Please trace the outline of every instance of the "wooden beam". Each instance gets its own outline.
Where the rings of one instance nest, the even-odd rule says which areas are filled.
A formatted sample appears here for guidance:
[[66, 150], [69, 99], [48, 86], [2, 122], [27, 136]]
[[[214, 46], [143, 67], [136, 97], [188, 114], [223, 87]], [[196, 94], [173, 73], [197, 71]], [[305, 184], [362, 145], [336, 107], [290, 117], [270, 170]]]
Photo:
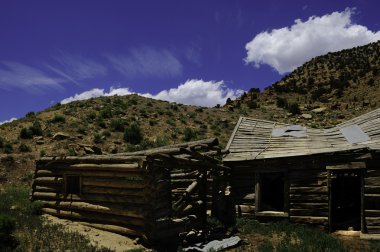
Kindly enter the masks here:
[[327, 165], [326, 168], [328, 170], [333, 170], [350, 169], [366, 169], [366, 163], [364, 162], [350, 162], [348, 163], [339, 164], [335, 164]]

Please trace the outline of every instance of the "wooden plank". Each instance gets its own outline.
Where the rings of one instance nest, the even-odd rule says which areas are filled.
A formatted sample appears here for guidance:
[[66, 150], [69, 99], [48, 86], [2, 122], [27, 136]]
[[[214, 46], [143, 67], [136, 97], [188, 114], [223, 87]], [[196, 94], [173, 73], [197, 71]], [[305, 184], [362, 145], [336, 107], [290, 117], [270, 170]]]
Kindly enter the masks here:
[[366, 222], [368, 226], [379, 226], [380, 228], [380, 217], [365, 217]]
[[123, 206], [114, 204], [115, 205], [108, 204], [104, 204], [100, 205], [83, 202], [75, 202], [53, 201], [41, 201], [44, 205], [46, 207], [54, 209], [86, 211], [96, 213], [102, 213], [127, 217], [139, 218], [140, 219], [144, 218], [144, 213], [142, 208], [140, 207]]
[[289, 197], [290, 201], [293, 202], [328, 202], [328, 195], [318, 194], [290, 194]]
[[364, 178], [365, 185], [368, 186], [380, 186], [380, 177], [368, 177]]
[[145, 203], [145, 199], [141, 197], [133, 196], [128, 197], [124, 196], [118, 196], [96, 195], [84, 195], [80, 196], [76, 195], [68, 195], [66, 196], [61, 194], [42, 192], [33, 192], [32, 195], [33, 199], [36, 200], [42, 199], [43, 200], [61, 200], [69, 202], [97, 202], [102, 203], [100, 202], [108, 203], [133, 204], [139, 205]]
[[321, 186], [317, 187], [290, 187], [289, 192], [295, 194], [293, 193], [300, 194], [308, 193], [313, 194], [326, 194], [328, 193], [328, 189], [327, 186]]
[[86, 222], [84, 222], [82, 221], [77, 223], [87, 226], [96, 228], [102, 230], [120, 234], [124, 235], [133, 236], [137, 236], [141, 237], [143, 236], [143, 232], [128, 228], [116, 225], [102, 224], [101, 224]]
[[255, 206], [253, 205], [243, 205], [239, 204], [237, 205], [236, 206], [236, 212], [239, 213], [254, 213], [255, 209]]
[[82, 185], [85, 186], [93, 186], [106, 187], [113, 188], [134, 189], [141, 189], [145, 187], [146, 181], [137, 180], [133, 180], [113, 179], [103, 179], [91, 177], [82, 177]]
[[323, 217], [305, 216], [290, 216], [290, 221], [299, 223], [303, 223], [319, 225], [327, 226], [328, 224], [328, 217]]
[[49, 184], [61, 185], [63, 181], [63, 178], [57, 177], [42, 177], [34, 179], [34, 183], [37, 185], [44, 185], [48, 184], [51, 185]]
[[328, 217], [328, 209], [326, 208], [322, 208], [324, 209], [290, 209], [290, 215], [293, 216], [313, 216]]
[[380, 217], [380, 210], [364, 210], [365, 217]]
[[333, 170], [350, 169], [365, 169], [366, 167], [366, 163], [364, 162], [347, 162], [349, 163], [335, 164], [331, 164], [326, 166], [326, 169], [329, 170]]
[[110, 195], [129, 196], [142, 196], [145, 194], [144, 193], [143, 189], [127, 189], [111, 188], [105, 187], [87, 186], [83, 186], [82, 189], [82, 193], [85, 194], [93, 194]]
[[380, 234], [380, 226], [373, 226], [367, 225], [367, 226], [366, 228], [368, 233], [371, 234]]
[[367, 186], [367, 185], [363, 188], [365, 189], [365, 193], [368, 194], [380, 194], [380, 186]]
[[87, 221], [100, 222], [106, 224], [116, 224], [126, 226], [132, 228], [136, 230], [142, 230], [145, 224], [144, 220], [130, 218], [124, 217], [117, 217], [98, 213], [94, 213], [96, 214], [79, 211], [69, 211], [59, 210], [51, 208], [41, 208], [42, 212], [55, 216], [67, 218], [71, 218], [81, 220]]
[[328, 209], [328, 205], [329, 206], [327, 202], [323, 203], [319, 203], [311, 202], [313, 203], [299, 202], [291, 202], [290, 204], [290, 208], [295, 209], [319, 209], [323, 210]]

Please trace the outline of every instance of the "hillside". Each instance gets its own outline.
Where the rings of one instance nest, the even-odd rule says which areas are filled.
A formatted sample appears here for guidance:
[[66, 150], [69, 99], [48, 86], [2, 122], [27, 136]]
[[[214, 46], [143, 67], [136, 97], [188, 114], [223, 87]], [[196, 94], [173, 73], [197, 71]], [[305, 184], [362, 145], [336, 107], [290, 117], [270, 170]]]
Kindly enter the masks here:
[[58, 104], [44, 111], [27, 113], [24, 118], [0, 126], [0, 182], [10, 182], [21, 181], [26, 183], [30, 182], [33, 175], [34, 161], [41, 156], [56, 155], [81, 155], [107, 153], [117, 153], [151, 148], [171, 144], [212, 137], [218, 137], [223, 148], [226, 144], [235, 124], [241, 115], [264, 119], [306, 125], [312, 127], [328, 127], [369, 111], [380, 106], [380, 42], [325, 55], [313, 59], [269, 87], [262, 93], [257, 89], [253, 88], [235, 101], [228, 100], [224, 107], [206, 108], [179, 104], [145, 98], [136, 95], [105, 97], [73, 102], [65, 105]]
[[[299, 123], [305, 123], [313, 127], [327, 127], [332, 126], [342, 121], [364, 113], [380, 106], [380, 40], [378, 42], [317, 57], [307, 62], [288, 75], [270, 86], [262, 94], [257, 94], [257, 90], [253, 89], [235, 101], [231, 101], [231, 106], [236, 107], [246, 106], [247, 107], [275, 107], [282, 108], [282, 111], [272, 116], [278, 120], [288, 122]], [[299, 111], [296, 109], [298, 104]]]
[[212, 137], [218, 137], [222, 146], [226, 144], [236, 122], [241, 114], [263, 118], [267, 116], [260, 110], [237, 109], [233, 111], [225, 108], [207, 108], [185, 105], [150, 99], [134, 95], [123, 96], [103, 97], [82, 101], [73, 102], [65, 105], [58, 104], [42, 112], [30, 112], [23, 118], [0, 126], [0, 181], [20, 181], [29, 182], [33, 176], [34, 160], [42, 156], [59, 155], [79, 155], [109, 153], [117, 153], [151, 148], [171, 144]]

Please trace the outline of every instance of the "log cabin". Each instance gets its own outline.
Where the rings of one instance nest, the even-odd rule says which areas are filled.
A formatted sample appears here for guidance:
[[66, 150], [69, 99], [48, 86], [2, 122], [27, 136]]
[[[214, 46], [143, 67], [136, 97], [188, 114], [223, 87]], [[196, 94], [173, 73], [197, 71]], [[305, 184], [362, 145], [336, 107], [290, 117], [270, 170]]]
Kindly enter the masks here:
[[221, 153], [217, 138], [197, 141], [144, 151], [107, 155], [52, 157], [44, 157], [37, 161], [32, 188], [31, 196], [32, 200], [37, 200], [43, 203], [42, 213], [73, 220], [85, 225], [130, 236], [142, 237], [148, 243], [163, 243], [178, 238], [180, 234], [185, 234], [193, 229], [202, 229], [206, 226], [207, 209], [212, 209], [211, 197], [217, 198], [216, 192], [224, 191], [217, 182], [224, 177], [225, 168], [212, 156]]
[[361, 235], [370, 234], [380, 234], [380, 109], [378, 109], [328, 129], [318, 129], [244, 117], [240, 118], [226, 147], [227, 153], [223, 159], [223, 164], [231, 168], [231, 192], [237, 214], [254, 218], [260, 221], [285, 220], [298, 223], [315, 225], [331, 232], [338, 230], [352, 230], [361, 231]]

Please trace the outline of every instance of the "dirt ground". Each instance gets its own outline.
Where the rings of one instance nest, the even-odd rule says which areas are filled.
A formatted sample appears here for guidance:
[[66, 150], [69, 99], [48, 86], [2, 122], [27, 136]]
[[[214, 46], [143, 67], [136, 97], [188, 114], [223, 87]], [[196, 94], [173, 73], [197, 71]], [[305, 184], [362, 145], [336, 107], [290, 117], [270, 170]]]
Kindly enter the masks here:
[[78, 232], [87, 236], [91, 241], [91, 243], [100, 247], [102, 246], [116, 251], [117, 252], [121, 252], [130, 250], [135, 249], [141, 249], [141, 251], [150, 251], [141, 245], [136, 243], [136, 241], [128, 237], [90, 227], [85, 226], [69, 220], [61, 219], [48, 215], [43, 215], [48, 223], [55, 224], [60, 224], [64, 226], [69, 231], [74, 232]]

